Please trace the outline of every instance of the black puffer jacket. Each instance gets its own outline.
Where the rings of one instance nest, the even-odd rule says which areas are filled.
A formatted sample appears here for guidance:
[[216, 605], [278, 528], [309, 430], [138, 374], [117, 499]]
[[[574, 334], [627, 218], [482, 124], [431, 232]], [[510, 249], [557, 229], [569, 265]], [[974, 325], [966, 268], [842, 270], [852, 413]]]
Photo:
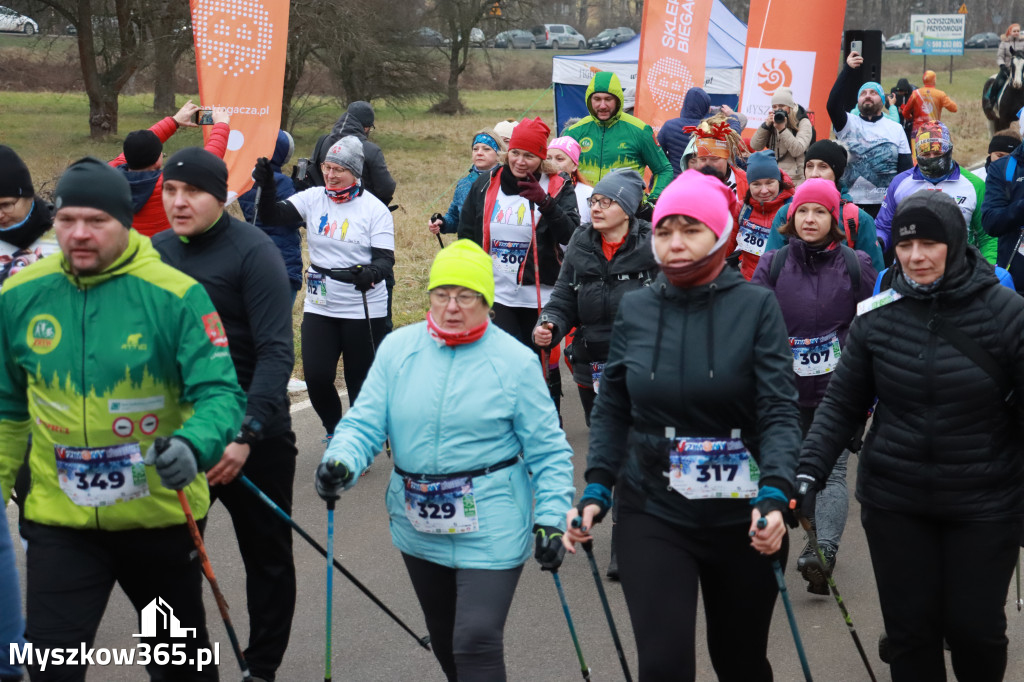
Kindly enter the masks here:
[[610, 350], [592, 418], [586, 480], [612, 487], [622, 468], [622, 503], [688, 528], [750, 523], [751, 507], [746, 499], [687, 499], [667, 486], [670, 440], [664, 437], [666, 426], [675, 427], [676, 435], [728, 438], [736, 428], [760, 469], [760, 486], [771, 485], [791, 495], [800, 440], [796, 391], [786, 328], [779, 305], [771, 291], [746, 282], [736, 270], [726, 267], [711, 284], [684, 290], [672, 286], [661, 273], [652, 285], [624, 295], [614, 324]]
[[[856, 495], [862, 504], [894, 512], [964, 520], [994, 520], [1024, 516], [1024, 467], [1020, 405], [1024, 392], [1024, 299], [999, 284], [992, 268], [974, 247], [966, 247], [962, 220], [953, 201], [935, 201], [937, 193], [921, 192], [906, 199], [900, 207], [927, 202], [932, 209], [945, 211], [943, 222], [950, 236], [946, 274], [936, 291], [925, 294], [914, 291], [894, 264], [893, 289], [904, 297], [854, 319], [842, 356], [803, 446], [800, 469], [823, 482], [877, 394], [878, 405], [860, 457]], [[974, 340], [994, 357], [1014, 386], [1018, 405], [1012, 409], [1004, 403], [999, 386], [983, 369], [927, 326], [927, 320], [936, 315]]]
[[[558, 173], [563, 183], [550, 206], [541, 212], [541, 217], [536, 226], [537, 246], [541, 284], [554, 285], [558, 277], [564, 253], [560, 245], [568, 243], [580, 222], [576, 197], [570, 177], [564, 173]], [[481, 245], [489, 252], [488, 246], [483, 244], [483, 230], [486, 196], [492, 182], [500, 183], [501, 191], [512, 197], [519, 193], [518, 181], [506, 164], [481, 175], [474, 181], [461, 211], [458, 238], [468, 238]], [[535, 284], [533, 257], [534, 250], [531, 243], [522, 270], [521, 284]]]
[[630, 217], [630, 231], [610, 262], [602, 252], [602, 235], [587, 222], [575, 231], [568, 246], [559, 276], [547, 305], [542, 312], [555, 327], [551, 346], [556, 345], [572, 327], [578, 327], [572, 346], [574, 381], [590, 387], [592, 380], [590, 362], [603, 362], [607, 359], [613, 322], [622, 297], [629, 292], [648, 285], [658, 273], [650, 243], [651, 223]]

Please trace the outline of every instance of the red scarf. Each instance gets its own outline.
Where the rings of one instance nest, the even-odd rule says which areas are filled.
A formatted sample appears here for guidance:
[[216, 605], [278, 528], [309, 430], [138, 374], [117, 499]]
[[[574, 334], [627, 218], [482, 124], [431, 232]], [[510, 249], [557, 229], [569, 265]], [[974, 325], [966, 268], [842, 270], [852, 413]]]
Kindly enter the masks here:
[[725, 266], [726, 249], [721, 247], [700, 260], [680, 266], [659, 265], [662, 271], [673, 286], [680, 288], [687, 288], [705, 285], [714, 280], [721, 272]]
[[441, 342], [450, 347], [472, 343], [479, 340], [484, 335], [489, 323], [489, 319], [485, 319], [483, 323], [472, 329], [466, 331], [454, 332], [445, 331], [434, 321], [430, 312], [428, 311], [426, 317], [429, 335], [436, 341]]

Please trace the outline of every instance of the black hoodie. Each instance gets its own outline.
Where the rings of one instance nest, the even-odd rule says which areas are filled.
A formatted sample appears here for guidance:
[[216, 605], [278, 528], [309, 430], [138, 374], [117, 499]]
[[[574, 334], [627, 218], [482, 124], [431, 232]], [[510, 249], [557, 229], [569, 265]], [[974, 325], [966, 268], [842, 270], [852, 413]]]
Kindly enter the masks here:
[[652, 285], [624, 295], [612, 330], [611, 345], [592, 418], [586, 480], [611, 487], [618, 478], [623, 484], [621, 503], [688, 528], [750, 524], [751, 502], [745, 499], [687, 499], [667, 486], [670, 440], [665, 437], [665, 427], [673, 427], [677, 436], [729, 437], [735, 428], [760, 469], [760, 486], [770, 485], [791, 495], [800, 440], [797, 394], [786, 327], [777, 301], [771, 291], [746, 282], [736, 270], [726, 267], [711, 284], [685, 289], [675, 287], [660, 273]]
[[[940, 216], [949, 239], [945, 274], [938, 286], [927, 292], [914, 289], [900, 273], [899, 263], [894, 264], [893, 289], [904, 297], [855, 318], [841, 358], [803, 446], [799, 469], [824, 482], [837, 458], [877, 396], [877, 408], [860, 456], [856, 495], [861, 504], [894, 512], [962, 521], [1002, 520], [1024, 516], [1024, 445], [1021, 441], [1021, 398], [1024, 394], [1024, 299], [999, 284], [992, 267], [973, 246], [966, 245], [966, 233], [956, 204], [942, 193], [921, 192], [905, 199], [899, 211], [926, 205]], [[935, 316], [967, 335], [1002, 366], [1018, 397], [1013, 408], [1004, 403], [1002, 391], [994, 379], [928, 323]]]

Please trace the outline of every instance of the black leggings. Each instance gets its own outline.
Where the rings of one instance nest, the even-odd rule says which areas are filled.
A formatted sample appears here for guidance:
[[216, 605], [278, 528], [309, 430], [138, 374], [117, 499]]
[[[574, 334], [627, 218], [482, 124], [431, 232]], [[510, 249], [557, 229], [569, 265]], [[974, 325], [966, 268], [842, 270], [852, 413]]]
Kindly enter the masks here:
[[506, 677], [503, 649], [503, 631], [511, 603], [523, 566], [502, 570], [474, 569], [454, 569], [404, 554], [403, 558], [425, 617], [433, 651], [449, 682], [504, 682]]
[[861, 506], [861, 518], [869, 548], [882, 613], [892, 655], [891, 672], [893, 682], [947, 679], [942, 639], [950, 644], [952, 668], [958, 680], [985, 682], [1003, 680], [1007, 662], [1007, 648], [1005, 602], [1018, 556], [1021, 524], [1019, 520], [973, 522], [912, 516]]
[[[339, 359], [344, 359], [343, 370], [350, 406], [354, 404], [374, 357], [375, 349], [385, 335], [385, 318], [371, 319], [369, 325], [365, 319], [349, 319], [337, 318], [306, 312], [303, 317], [301, 328], [302, 356], [305, 379], [312, 405], [328, 434], [333, 432], [342, 415], [341, 403], [335, 384]], [[374, 342], [371, 346], [369, 333], [371, 326]]]
[[[533, 343], [533, 330], [538, 320], [538, 315], [535, 308], [512, 307], [495, 302], [492, 307], [494, 323], [500, 328], [514, 337], [539, 355], [540, 361], [544, 363], [544, 357], [541, 352]], [[556, 411], [560, 410], [561, 384], [560, 370], [557, 366], [548, 368], [547, 377], [547, 384], [549, 392], [556, 407]]]
[[[710, 658], [720, 682], [769, 682], [773, 673], [767, 658], [769, 627], [778, 590], [770, 559], [761, 555], [749, 545], [748, 524], [712, 528], [686, 529], [630, 507], [620, 507], [616, 535], [619, 572], [638, 650], [639, 679], [645, 682], [682, 682], [695, 679], [695, 631], [698, 585], [704, 602]], [[784, 566], [788, 551], [788, 535], [778, 555]]]

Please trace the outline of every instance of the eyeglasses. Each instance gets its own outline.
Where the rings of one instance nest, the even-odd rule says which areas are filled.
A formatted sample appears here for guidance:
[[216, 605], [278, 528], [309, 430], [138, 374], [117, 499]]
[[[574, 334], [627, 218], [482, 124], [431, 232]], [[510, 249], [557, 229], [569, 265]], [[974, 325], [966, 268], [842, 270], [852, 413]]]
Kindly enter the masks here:
[[429, 292], [431, 304], [442, 306], [447, 306], [453, 298], [460, 308], [470, 308], [476, 303], [478, 299], [482, 298], [482, 294], [475, 292], [463, 291], [456, 295], [452, 295], [447, 291], [440, 289], [436, 289]]
[[13, 214], [17, 207], [18, 200], [9, 200], [7, 201], [0, 201], [0, 213], [9, 214]]
[[614, 201], [614, 200], [608, 197], [600, 196], [592, 196], [588, 198], [588, 205], [591, 207], [598, 206], [602, 209], [608, 209]]
[[345, 172], [347, 172], [347, 169], [343, 167], [334, 165], [329, 166], [325, 163], [321, 163], [321, 170], [324, 175], [340, 175]]

